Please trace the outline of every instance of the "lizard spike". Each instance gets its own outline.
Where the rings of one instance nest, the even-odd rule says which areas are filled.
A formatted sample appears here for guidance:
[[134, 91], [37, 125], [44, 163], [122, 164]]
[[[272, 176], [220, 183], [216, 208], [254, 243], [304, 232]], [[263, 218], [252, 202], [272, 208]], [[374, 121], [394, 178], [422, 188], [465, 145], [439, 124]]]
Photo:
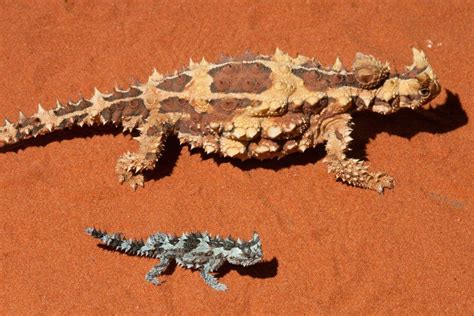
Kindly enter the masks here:
[[195, 68], [196, 68], [197, 64], [198, 63], [196, 63], [191, 59], [193, 58], [189, 58], [189, 67], [191, 70]]
[[48, 112], [40, 105], [42, 104], [38, 104], [38, 113], [40, 114]]
[[5, 126], [8, 127], [14, 125], [6, 118], [4, 119], [5, 123]]
[[162, 79], [163, 77], [163, 75], [159, 73], [156, 69], [157, 68], [153, 68], [153, 70], [151, 76], [149, 77], [149, 81], [158, 81]]
[[200, 65], [203, 66], [207, 66], [209, 64], [203, 56], [200, 62]]
[[19, 111], [19, 121], [21, 122], [27, 119], [26, 118], [26, 117], [22, 111]]
[[60, 103], [58, 99], [56, 99], [56, 106], [55, 110], [59, 110], [63, 108], [62, 104]]
[[369, 107], [372, 102], [373, 98], [369, 96], [359, 96], [363, 101], [367, 108], [368, 107]]
[[413, 66], [419, 69], [420, 69], [424, 68], [428, 66], [428, 62], [427, 61], [426, 56], [423, 51], [414, 47], [412, 48], [413, 58]]
[[296, 64], [301, 65], [309, 61], [310, 61], [310, 59], [302, 55], [298, 54], [297, 54], [296, 58], [293, 59]]
[[258, 242], [260, 239], [260, 238], [257, 232], [254, 232], [252, 237], [252, 241]]
[[337, 72], [341, 72], [343, 68], [343, 66], [341, 60], [337, 57], [335, 62], [333, 66], [332, 65], [332, 70]]
[[274, 55], [276, 56], [280, 55], [284, 55], [284, 53], [281, 49], [277, 48], [276, 49]]
[[97, 95], [98, 96], [102, 96], [102, 93], [97, 89], [99, 88], [94, 87], [94, 96]]

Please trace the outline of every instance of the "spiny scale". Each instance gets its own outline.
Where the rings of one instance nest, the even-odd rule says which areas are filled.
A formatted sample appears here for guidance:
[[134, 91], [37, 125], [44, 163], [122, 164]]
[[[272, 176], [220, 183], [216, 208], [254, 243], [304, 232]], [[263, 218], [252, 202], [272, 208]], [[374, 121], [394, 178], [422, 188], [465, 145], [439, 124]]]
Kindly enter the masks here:
[[413, 63], [404, 74], [391, 74], [388, 63], [382, 63], [372, 56], [358, 53], [350, 71], [346, 70], [338, 57], [332, 66], [326, 68], [313, 59], [302, 56], [291, 57], [278, 49], [272, 56], [245, 54], [240, 58], [227, 58], [221, 63], [213, 64], [203, 59], [199, 62], [189, 61], [189, 67], [172, 75], [162, 75], [154, 70], [147, 83], [132, 85], [127, 91], [116, 87], [111, 94], [104, 94], [96, 89], [89, 100], [82, 98], [75, 103], [68, 102], [65, 106], [58, 102], [54, 110], [46, 110], [39, 104], [37, 114], [27, 117], [20, 111], [20, 120], [15, 123], [6, 122], [0, 129], [0, 143], [9, 145], [17, 143], [25, 139], [75, 126], [89, 126], [103, 124], [121, 125], [124, 131], [138, 130], [141, 136], [136, 139], [140, 144], [138, 152], [121, 155], [115, 167], [120, 182], [127, 182], [135, 189], [144, 184], [143, 171], [154, 168], [167, 137], [176, 134], [181, 144], [188, 144], [192, 148], [203, 148], [205, 153], [214, 154], [241, 159], [254, 158], [260, 159], [279, 158], [295, 152], [301, 152], [325, 142], [328, 155], [324, 160], [336, 177], [350, 184], [379, 191], [393, 186], [393, 179], [386, 174], [369, 172], [363, 163], [346, 158], [351, 132], [351, 112], [368, 110], [384, 114], [392, 113], [401, 108], [417, 108], [433, 99], [440, 91], [439, 83], [423, 52], [413, 48]]

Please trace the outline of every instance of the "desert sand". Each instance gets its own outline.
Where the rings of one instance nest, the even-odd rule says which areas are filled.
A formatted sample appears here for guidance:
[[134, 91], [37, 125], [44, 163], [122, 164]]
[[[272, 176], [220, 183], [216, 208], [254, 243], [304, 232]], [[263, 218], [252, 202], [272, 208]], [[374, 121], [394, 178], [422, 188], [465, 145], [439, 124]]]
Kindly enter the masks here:
[[[396, 187], [383, 195], [339, 183], [325, 171], [323, 147], [277, 161], [238, 162], [204, 155], [201, 151], [180, 147], [176, 139], [171, 139], [155, 171], [149, 174], [144, 188], [134, 192], [126, 185], [119, 184], [114, 173], [115, 160], [125, 151], [137, 149], [130, 135], [113, 128], [78, 129], [43, 137], [12, 150], [0, 151], [0, 192], [2, 288], [0, 314], [247, 314], [473, 314], [473, 205], [474, 99], [472, 79], [474, 1], [403, 1], [397, 2], [359, 1], [235, 1], [224, 4], [220, 1], [60, 1], [5, 1], [0, 12], [0, 118], [17, 119], [19, 109], [31, 116], [40, 101], [45, 108], [53, 108], [57, 98], [62, 101], [91, 96], [94, 86], [106, 93], [117, 84], [125, 88], [136, 80], [145, 81], [155, 66], [159, 72], [170, 72], [188, 64], [189, 58], [216, 61], [221, 54], [238, 55], [248, 49], [256, 53], [272, 54], [277, 47], [291, 54], [315, 57], [330, 66], [338, 55], [348, 68], [359, 50], [395, 64], [399, 70], [411, 63], [411, 46], [424, 49], [444, 89], [428, 109], [401, 112], [385, 117], [371, 113], [357, 113], [352, 156], [367, 159], [373, 170], [384, 170], [395, 178]], [[193, 230], [250, 238], [255, 229], [262, 237], [265, 262], [246, 268], [225, 265], [219, 272], [221, 282], [230, 286], [226, 293], [215, 292], [203, 283], [198, 273], [176, 267], [159, 278], [165, 283], [157, 288], [144, 281], [144, 275], [157, 261], [102, 250], [83, 230], [90, 225], [140, 238], [158, 231], [180, 233]]]

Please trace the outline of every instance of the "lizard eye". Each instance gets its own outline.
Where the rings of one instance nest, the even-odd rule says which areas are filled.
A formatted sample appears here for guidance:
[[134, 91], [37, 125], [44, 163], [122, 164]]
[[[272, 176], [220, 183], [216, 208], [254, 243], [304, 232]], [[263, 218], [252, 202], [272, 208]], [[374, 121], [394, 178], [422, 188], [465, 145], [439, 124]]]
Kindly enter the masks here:
[[430, 89], [426, 88], [423, 88], [419, 90], [419, 94], [424, 97], [427, 97], [430, 93]]

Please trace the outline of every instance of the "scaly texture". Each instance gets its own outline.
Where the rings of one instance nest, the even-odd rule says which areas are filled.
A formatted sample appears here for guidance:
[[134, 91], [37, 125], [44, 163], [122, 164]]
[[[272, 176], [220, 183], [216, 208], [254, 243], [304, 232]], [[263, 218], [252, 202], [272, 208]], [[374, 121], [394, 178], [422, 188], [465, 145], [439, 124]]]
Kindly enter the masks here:
[[144, 184], [143, 171], [153, 169], [161, 154], [166, 138], [172, 134], [177, 135], [181, 143], [189, 144], [191, 148], [200, 147], [206, 152], [242, 159], [253, 158], [262, 159], [282, 157], [294, 152], [301, 152], [326, 141], [327, 156], [324, 160], [330, 172], [346, 183], [380, 192], [393, 186], [393, 179], [382, 172], [371, 172], [363, 161], [347, 158], [346, 154], [351, 138], [351, 112], [366, 110], [387, 114], [392, 113], [402, 108], [417, 108], [427, 103], [440, 93], [440, 85], [422, 50], [413, 49], [413, 63], [404, 74], [391, 74], [389, 66], [368, 55], [357, 53], [351, 71], [345, 70], [338, 58], [331, 68], [324, 68], [317, 61], [301, 56], [293, 58], [277, 49], [273, 56], [247, 54], [237, 59], [227, 59], [221, 63], [213, 64], [203, 60], [198, 63], [191, 61], [189, 67], [172, 75], [164, 76], [154, 72], [146, 84], [134, 85], [127, 91], [116, 89], [110, 94], [103, 94], [96, 90], [91, 100], [82, 99], [75, 103], [59, 104], [52, 110], [45, 110], [40, 105], [37, 113], [28, 118], [20, 112], [20, 120], [15, 123], [6, 122], [0, 129], [0, 144], [13, 144], [25, 139], [76, 125], [114, 124], [123, 126], [124, 130], [137, 129], [141, 134], [135, 138], [139, 143], [139, 152], [126, 153], [120, 157], [116, 165], [116, 172], [121, 182], [127, 182], [135, 189]]
[[218, 237], [220, 236], [213, 237], [206, 233], [186, 233], [179, 237], [163, 233], [157, 233], [148, 237], [146, 241], [140, 240], [127, 239], [120, 234], [116, 233], [109, 234], [93, 228], [87, 228], [85, 232], [95, 238], [100, 239], [103, 244], [112, 249], [132, 255], [143, 256], [160, 259], [159, 263], [156, 265], [146, 274], [145, 279], [155, 285], [159, 285], [160, 281], [156, 278], [166, 270], [172, 260], [176, 260], [177, 264], [186, 268], [198, 269], [203, 280], [212, 288], [219, 291], [225, 291], [227, 286], [219, 282], [211, 273], [217, 270], [223, 263], [228, 262], [232, 264], [246, 266], [252, 265], [261, 261], [263, 256], [259, 235], [255, 233], [250, 241], [246, 242], [239, 239], [235, 240], [229, 236], [224, 239]]

